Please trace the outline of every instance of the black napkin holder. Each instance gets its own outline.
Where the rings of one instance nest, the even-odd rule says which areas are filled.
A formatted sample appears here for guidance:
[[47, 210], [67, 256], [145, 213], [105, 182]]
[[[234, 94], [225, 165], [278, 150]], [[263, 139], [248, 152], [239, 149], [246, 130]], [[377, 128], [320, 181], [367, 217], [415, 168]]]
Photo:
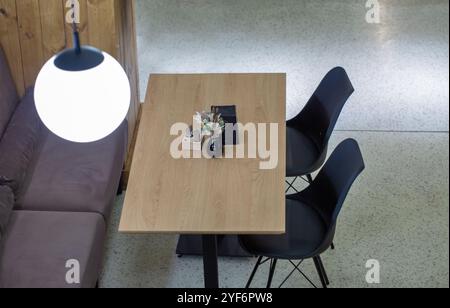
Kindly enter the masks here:
[[211, 108], [212, 112], [218, 112], [221, 116], [225, 123], [225, 124], [233, 124], [233, 125], [235, 129], [233, 129], [233, 138], [232, 143], [227, 143], [226, 136], [227, 125], [225, 127], [224, 131], [222, 135], [223, 143], [223, 145], [236, 145], [239, 143], [238, 136], [239, 136], [238, 132], [238, 128], [236, 124], [238, 123], [236, 107], [235, 105], [231, 105], [227, 106], [212, 106]]

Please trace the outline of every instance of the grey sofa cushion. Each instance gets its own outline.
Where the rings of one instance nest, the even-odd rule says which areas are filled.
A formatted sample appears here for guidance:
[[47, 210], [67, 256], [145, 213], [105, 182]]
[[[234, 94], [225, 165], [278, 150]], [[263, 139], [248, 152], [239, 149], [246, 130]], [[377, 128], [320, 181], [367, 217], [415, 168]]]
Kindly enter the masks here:
[[14, 113], [0, 142], [0, 175], [4, 176], [12, 181], [9, 185], [17, 196], [19, 190], [25, 179], [37, 145], [39, 141], [42, 124], [39, 118], [34, 104], [33, 93], [33, 89], [29, 89]]
[[33, 169], [30, 173], [32, 179], [26, 180], [27, 184], [16, 205], [16, 210], [49, 211], [87, 212], [99, 213], [107, 219], [109, 217], [116, 194], [124, 162], [127, 146], [127, 125], [125, 121], [113, 134], [98, 142], [83, 144], [68, 142], [47, 131], [47, 136], [41, 139], [42, 144], [33, 164]]
[[[4, 248], [3, 253], [0, 257], [0, 288], [91, 288], [95, 286], [101, 266], [106, 228], [105, 223], [101, 215], [90, 213], [36, 212], [23, 211], [13, 211], [4, 241]], [[66, 279], [67, 270], [66, 262], [72, 259], [78, 260], [80, 267], [80, 284], [67, 284]]]
[[4, 55], [2, 48], [0, 46], [0, 138], [1, 138], [15, 109], [19, 99], [16, 88], [11, 76], [8, 64]]
[[1, 252], [1, 245], [2, 239], [8, 224], [9, 220], [14, 204], [14, 196], [12, 191], [9, 187], [5, 186], [2, 186], [0, 182], [0, 254]]

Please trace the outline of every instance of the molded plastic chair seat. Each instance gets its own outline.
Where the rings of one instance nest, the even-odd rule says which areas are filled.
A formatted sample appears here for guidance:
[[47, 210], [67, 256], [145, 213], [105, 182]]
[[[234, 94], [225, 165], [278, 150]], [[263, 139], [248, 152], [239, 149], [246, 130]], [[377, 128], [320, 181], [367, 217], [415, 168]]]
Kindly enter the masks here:
[[300, 201], [287, 199], [286, 202], [286, 215], [287, 219], [286, 226], [286, 234], [270, 236], [265, 235], [261, 236], [246, 236], [241, 238], [242, 245], [251, 253], [255, 255], [268, 257], [277, 259], [294, 260], [306, 259], [312, 257], [323, 241], [326, 235], [328, 229], [326, 224], [319, 213], [315, 208]]
[[287, 177], [301, 176], [313, 173], [322, 166], [326, 158], [327, 151], [322, 151], [315, 143], [312, 139], [297, 129], [289, 127], [287, 127], [286, 152], [286, 163]]

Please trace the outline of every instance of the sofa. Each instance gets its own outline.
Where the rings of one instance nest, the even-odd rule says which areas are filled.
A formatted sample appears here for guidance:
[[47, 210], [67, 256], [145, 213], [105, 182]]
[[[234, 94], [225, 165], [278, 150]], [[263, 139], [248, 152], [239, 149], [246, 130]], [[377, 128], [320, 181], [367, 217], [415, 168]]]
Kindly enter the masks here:
[[107, 221], [112, 209], [119, 185], [127, 147], [128, 130], [126, 121], [111, 135], [101, 141], [85, 144], [73, 143], [63, 140], [50, 132], [39, 119], [33, 99], [33, 88], [28, 89], [24, 97], [19, 98], [4, 54], [0, 46], [0, 288], [96, 288], [101, 270], [105, 241]]

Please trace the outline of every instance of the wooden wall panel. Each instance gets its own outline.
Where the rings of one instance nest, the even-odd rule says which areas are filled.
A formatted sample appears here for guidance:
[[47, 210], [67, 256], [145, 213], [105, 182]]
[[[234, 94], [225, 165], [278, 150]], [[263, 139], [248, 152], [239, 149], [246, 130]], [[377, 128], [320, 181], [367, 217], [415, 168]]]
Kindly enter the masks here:
[[88, 0], [87, 4], [88, 16], [88, 21], [89, 43], [94, 46], [102, 50], [107, 52], [120, 61], [120, 55], [118, 49], [119, 41], [117, 33], [116, 16], [121, 13], [116, 11], [115, 0]]
[[[119, 27], [117, 27], [117, 32], [119, 36], [119, 52], [121, 56], [120, 60], [130, 80], [131, 90], [131, 101], [134, 102], [130, 106], [128, 117], [129, 126], [136, 129], [137, 127], [137, 119], [139, 115], [140, 100], [139, 89], [138, 64], [137, 53], [136, 30], [134, 15], [134, 1], [116, 1], [117, 8], [115, 12], [121, 12], [120, 16], [117, 17]], [[129, 136], [129, 140], [133, 140], [134, 131], [130, 129]], [[130, 146], [134, 145], [130, 142]]]
[[16, 0], [0, 0], [0, 43], [3, 48], [9, 63], [12, 75], [15, 81], [18, 92], [21, 96], [25, 93], [25, 87], [22, 60], [21, 53], [21, 49], [19, 35], [19, 28], [17, 16]]
[[46, 61], [56, 54], [65, 49], [66, 44], [65, 23], [63, 3], [60, 1], [50, 1], [39, 1], [40, 11], [41, 17], [42, 43], [44, 60]]
[[16, 1], [18, 21], [19, 25], [19, 34], [21, 45], [21, 53], [23, 65], [25, 88], [34, 85], [37, 76], [44, 63], [44, 56], [43, 51], [41, 21], [39, 0], [21, 0]]

